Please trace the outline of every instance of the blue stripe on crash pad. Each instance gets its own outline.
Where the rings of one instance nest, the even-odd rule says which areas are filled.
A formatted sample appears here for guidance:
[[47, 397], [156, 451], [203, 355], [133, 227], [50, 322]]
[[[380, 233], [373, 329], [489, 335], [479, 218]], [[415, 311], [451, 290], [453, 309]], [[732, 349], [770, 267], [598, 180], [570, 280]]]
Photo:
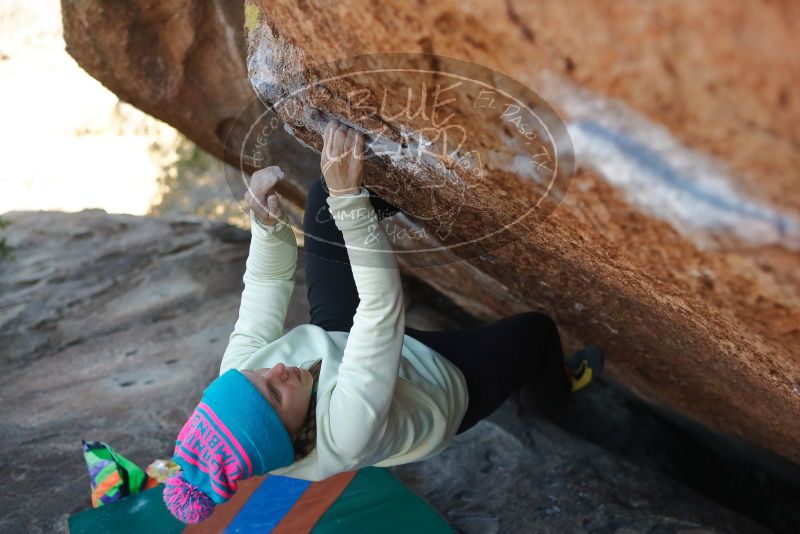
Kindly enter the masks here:
[[269, 475], [250, 497], [225, 530], [225, 534], [242, 533], [268, 533], [272, 531], [288, 512], [311, 484], [310, 481], [274, 475]]

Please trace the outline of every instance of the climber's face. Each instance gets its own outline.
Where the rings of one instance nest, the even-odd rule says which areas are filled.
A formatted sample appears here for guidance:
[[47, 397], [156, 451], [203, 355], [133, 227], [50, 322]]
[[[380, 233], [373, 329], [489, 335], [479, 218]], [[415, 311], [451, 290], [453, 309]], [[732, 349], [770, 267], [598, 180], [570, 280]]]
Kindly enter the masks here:
[[313, 377], [308, 370], [297, 367], [287, 367], [281, 362], [270, 368], [261, 368], [241, 371], [273, 407], [293, 440], [305, 421], [310, 401], [313, 384]]

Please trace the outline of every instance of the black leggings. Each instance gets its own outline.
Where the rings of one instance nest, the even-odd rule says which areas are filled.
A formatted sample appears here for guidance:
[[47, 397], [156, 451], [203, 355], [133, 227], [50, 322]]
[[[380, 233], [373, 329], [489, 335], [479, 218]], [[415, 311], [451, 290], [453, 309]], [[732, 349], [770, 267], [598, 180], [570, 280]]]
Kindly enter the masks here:
[[[457, 366], [465, 376], [470, 404], [457, 433], [463, 432], [492, 413], [515, 391], [530, 381], [534, 407], [547, 412], [562, 406], [569, 396], [569, 388], [564, 371], [562, 348], [557, 328], [553, 320], [543, 313], [528, 312], [513, 315], [475, 328], [440, 331], [426, 331], [405, 327], [405, 333], [433, 349]], [[304, 259], [310, 308], [310, 323], [329, 331], [350, 331], [359, 299], [342, 234], [331, 218], [326, 200], [329, 192], [321, 176], [309, 189], [304, 219]], [[379, 218], [395, 214], [400, 209], [371, 192], [370, 200]]]

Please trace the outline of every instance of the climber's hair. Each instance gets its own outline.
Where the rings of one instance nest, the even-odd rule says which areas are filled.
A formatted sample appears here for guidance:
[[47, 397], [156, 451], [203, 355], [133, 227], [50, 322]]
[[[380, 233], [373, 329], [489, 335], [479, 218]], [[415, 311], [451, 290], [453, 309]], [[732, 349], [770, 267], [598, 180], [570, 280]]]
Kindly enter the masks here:
[[313, 451], [316, 445], [316, 412], [317, 390], [322, 361], [317, 359], [308, 369], [313, 378], [313, 391], [304, 423], [297, 433], [293, 445], [295, 462], [305, 457]]

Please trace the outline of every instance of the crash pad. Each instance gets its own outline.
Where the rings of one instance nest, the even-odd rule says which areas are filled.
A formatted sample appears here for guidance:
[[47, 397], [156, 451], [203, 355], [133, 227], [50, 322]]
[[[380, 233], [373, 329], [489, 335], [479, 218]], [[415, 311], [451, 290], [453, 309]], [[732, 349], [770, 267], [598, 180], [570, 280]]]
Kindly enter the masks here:
[[170, 514], [162, 500], [163, 484], [102, 507], [89, 509], [74, 515], [67, 520], [70, 534], [105, 534], [152, 533], [220, 534], [257, 532], [266, 533], [304, 533], [325, 534], [371, 532], [379, 531], [386, 534], [414, 531], [437, 533], [454, 532], [442, 516], [423, 499], [412, 492], [384, 468], [370, 467], [339, 474], [323, 481], [313, 482], [279, 476], [268, 475], [243, 480], [233, 499], [217, 508], [209, 519], [198, 525], [184, 525]]

